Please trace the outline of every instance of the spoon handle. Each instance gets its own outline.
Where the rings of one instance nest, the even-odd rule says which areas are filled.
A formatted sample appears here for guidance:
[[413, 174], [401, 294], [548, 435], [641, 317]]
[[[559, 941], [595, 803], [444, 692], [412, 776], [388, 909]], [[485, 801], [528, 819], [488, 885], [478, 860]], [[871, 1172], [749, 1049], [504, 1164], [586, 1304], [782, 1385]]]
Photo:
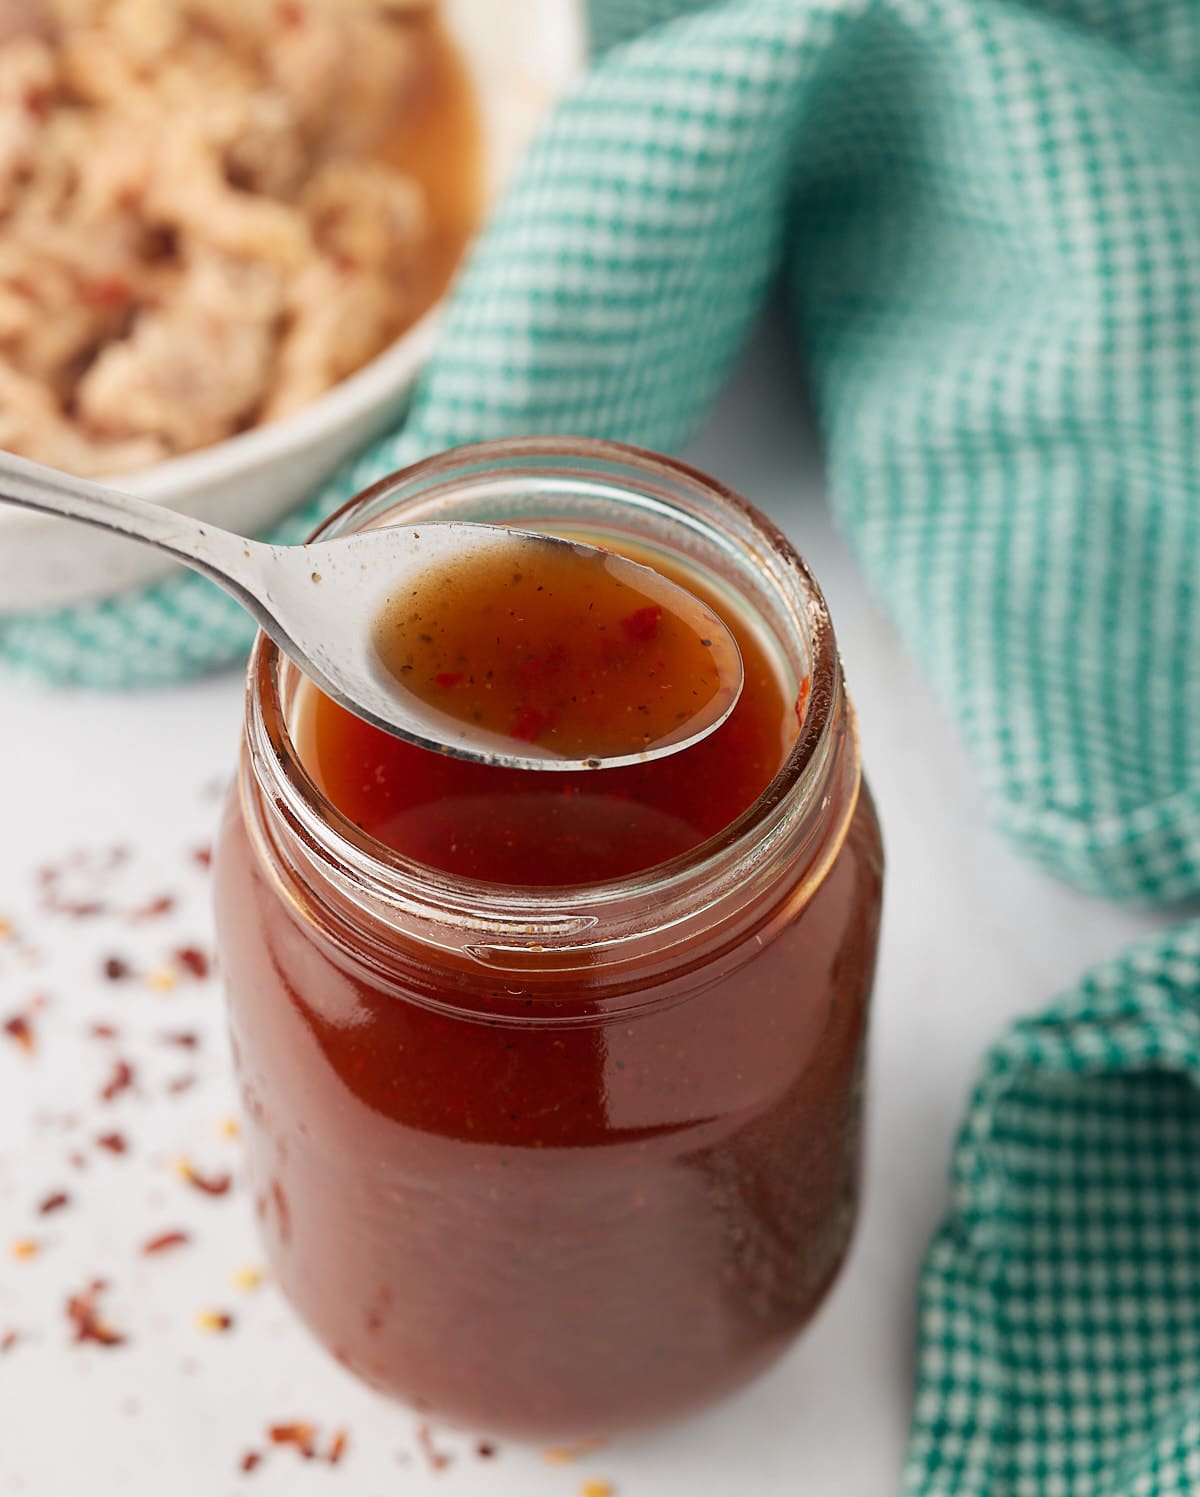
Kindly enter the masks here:
[[261, 623], [265, 614], [258, 568], [259, 553], [269, 548], [149, 501], [56, 470], [0, 450], [0, 502], [86, 523], [155, 547], [209, 577], [236, 597]]

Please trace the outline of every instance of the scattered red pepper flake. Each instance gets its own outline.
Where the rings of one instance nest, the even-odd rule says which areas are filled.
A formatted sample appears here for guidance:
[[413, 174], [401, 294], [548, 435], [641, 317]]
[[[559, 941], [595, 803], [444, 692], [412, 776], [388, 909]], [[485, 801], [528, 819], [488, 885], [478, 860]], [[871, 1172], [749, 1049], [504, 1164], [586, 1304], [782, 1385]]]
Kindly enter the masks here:
[[195, 1321], [198, 1330], [208, 1333], [225, 1333], [232, 1329], [235, 1323], [233, 1316], [225, 1311], [205, 1310], [197, 1313]]
[[586, 1440], [571, 1446], [549, 1448], [542, 1451], [544, 1461], [551, 1465], [563, 1465], [571, 1463], [585, 1455], [593, 1452], [600, 1447], [601, 1442], [597, 1440]]
[[129, 916], [130, 923], [139, 923], [160, 918], [173, 911], [176, 905], [176, 898], [170, 894], [162, 894], [148, 901], [131, 912]]
[[179, 1095], [185, 1093], [195, 1086], [197, 1079], [193, 1074], [182, 1074], [168, 1082], [166, 1088], [167, 1093], [171, 1095]]
[[83, 1154], [78, 1151], [73, 1151], [67, 1155], [67, 1161], [70, 1166], [78, 1170], [82, 1170], [86, 1168], [86, 1160]]
[[111, 955], [105, 959], [102, 969], [104, 977], [111, 982], [119, 982], [127, 978], [131, 975], [132, 970], [128, 962], [119, 956]]
[[240, 1471], [247, 1474], [253, 1473], [261, 1463], [262, 1459], [261, 1453], [252, 1449], [245, 1452], [240, 1459], [239, 1466]]
[[196, 980], [204, 980], [209, 976], [211, 964], [208, 956], [200, 948], [193, 946], [186, 946], [175, 949], [172, 960]]
[[75, 1331], [73, 1340], [77, 1343], [92, 1343], [107, 1347], [113, 1347], [123, 1344], [126, 1338], [116, 1331], [101, 1318], [96, 1301], [108, 1286], [104, 1280], [94, 1280], [84, 1291], [69, 1298], [66, 1304], [66, 1314]]
[[182, 1230], [172, 1230], [163, 1233], [146, 1241], [143, 1245], [141, 1250], [144, 1255], [148, 1256], [160, 1254], [188, 1244], [191, 1240], [190, 1234]]
[[478, 1458], [488, 1460], [495, 1458], [497, 1451], [495, 1445], [487, 1441], [478, 1441], [475, 1447], [475, 1452]]
[[649, 642], [657, 637], [663, 610], [660, 605], [648, 605], [634, 611], [620, 620], [624, 632], [630, 640], [639, 643]]
[[211, 846], [205, 845], [192, 849], [191, 858], [196, 867], [206, 870], [211, 869], [213, 854]]
[[124, 1135], [118, 1131], [114, 1131], [96, 1136], [95, 1142], [98, 1146], [116, 1155], [122, 1155], [128, 1152], [128, 1143]]
[[104, 1041], [113, 1040], [119, 1037], [119, 1031], [117, 1027], [106, 1022], [94, 1022], [89, 1025], [88, 1032], [91, 1037]]
[[339, 1464], [344, 1455], [349, 1443], [349, 1436], [347, 1431], [343, 1429], [335, 1431], [326, 1454], [326, 1460], [331, 1466]]
[[453, 1457], [448, 1453], [437, 1449], [434, 1443], [431, 1427], [423, 1421], [417, 1425], [416, 1437], [419, 1449], [432, 1470], [436, 1472], [446, 1469], [452, 1463]]
[[206, 1176], [200, 1173], [185, 1159], [176, 1161], [175, 1170], [184, 1181], [200, 1192], [214, 1197], [223, 1196], [228, 1193], [232, 1185], [232, 1178], [229, 1172]]
[[15, 1330], [11, 1329], [0, 1335], [0, 1354], [5, 1354], [13, 1350], [21, 1339], [20, 1333]]
[[66, 1191], [60, 1190], [47, 1195], [38, 1206], [38, 1212], [42, 1215], [48, 1215], [69, 1205], [71, 1198]]
[[87, 919], [105, 913], [107, 907], [104, 903], [97, 901], [66, 901], [55, 898], [50, 898], [43, 901], [43, 907], [49, 912], [59, 914], [75, 919]]
[[301, 1421], [270, 1425], [267, 1432], [271, 1444], [282, 1446], [293, 1446], [305, 1460], [311, 1460], [316, 1456], [315, 1431], [312, 1425]]
[[115, 1062], [111, 1077], [101, 1090], [99, 1098], [106, 1103], [111, 1103], [120, 1095], [133, 1087], [135, 1080], [135, 1072], [133, 1066], [127, 1061], [119, 1059]]
[[11, 1039], [28, 1055], [32, 1056], [36, 1049], [36, 1039], [33, 1027], [27, 1014], [18, 1013], [5, 1020], [2, 1026], [3, 1032]]
[[192, 1031], [165, 1031], [160, 1033], [159, 1038], [162, 1043], [190, 1050], [198, 1049], [200, 1042], [200, 1036]]

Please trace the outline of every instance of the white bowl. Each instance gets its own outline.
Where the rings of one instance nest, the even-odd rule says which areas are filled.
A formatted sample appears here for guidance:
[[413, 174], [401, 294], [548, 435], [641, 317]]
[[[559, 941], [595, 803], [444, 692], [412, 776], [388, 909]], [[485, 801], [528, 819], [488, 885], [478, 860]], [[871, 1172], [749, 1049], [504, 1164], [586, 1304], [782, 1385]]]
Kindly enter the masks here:
[[[113, 481], [113, 485], [210, 522], [251, 534], [263, 530], [306, 497], [349, 456], [399, 419], [417, 376], [434, 347], [441, 302], [376, 359], [292, 416]], [[443, 16], [473, 78], [481, 114], [485, 206], [496, 198], [537, 122], [580, 68], [586, 51], [582, 0], [443, 0]], [[172, 564], [157, 551], [81, 526], [0, 505], [0, 614], [75, 604], [147, 583], [171, 571]]]

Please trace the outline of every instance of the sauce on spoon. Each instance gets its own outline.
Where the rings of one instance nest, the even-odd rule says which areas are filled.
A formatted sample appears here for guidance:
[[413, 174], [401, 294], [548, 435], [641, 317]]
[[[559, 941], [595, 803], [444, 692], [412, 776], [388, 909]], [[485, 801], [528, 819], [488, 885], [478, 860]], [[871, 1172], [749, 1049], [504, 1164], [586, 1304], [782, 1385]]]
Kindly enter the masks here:
[[376, 624], [374, 644], [379, 665], [400, 687], [449, 720], [578, 762], [628, 761], [718, 727], [741, 688], [741, 662], [736, 641], [715, 613], [656, 572], [610, 553], [557, 538], [515, 533], [511, 545], [426, 568], [389, 601]]

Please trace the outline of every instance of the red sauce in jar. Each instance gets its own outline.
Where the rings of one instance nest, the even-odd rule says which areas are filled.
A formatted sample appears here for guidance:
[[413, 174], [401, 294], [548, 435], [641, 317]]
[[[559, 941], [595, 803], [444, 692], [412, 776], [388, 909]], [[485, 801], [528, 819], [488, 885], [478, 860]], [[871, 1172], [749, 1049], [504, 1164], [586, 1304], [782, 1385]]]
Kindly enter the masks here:
[[[722, 604], [746, 663], [746, 688], [731, 718], [707, 740], [662, 762], [582, 773], [506, 771], [444, 758], [391, 739], [337, 709], [308, 685], [277, 695], [275, 647], [261, 642], [251, 676], [250, 745], [215, 855], [218, 932], [258, 1215], [278, 1284], [332, 1354], [373, 1386], [443, 1419], [547, 1444], [597, 1436], [687, 1413], [737, 1387], [781, 1355], [821, 1302], [846, 1253], [856, 1209], [865, 1029], [880, 914], [881, 849], [831, 637], [821, 646], [804, 724], [826, 722], [828, 754], [811, 761], [811, 797], [778, 772], [798, 731], [793, 695], [758, 622]], [[352, 858], [317, 826], [285, 815], [289, 784], [270, 767], [291, 726], [287, 749], [316, 782], [306, 801], [321, 816], [321, 795], [376, 842]], [[751, 806], [749, 831], [726, 843], [718, 835]], [[702, 593], [705, 579], [681, 561], [676, 577]], [[405, 874], [386, 862], [385, 847], [414, 860]]]

